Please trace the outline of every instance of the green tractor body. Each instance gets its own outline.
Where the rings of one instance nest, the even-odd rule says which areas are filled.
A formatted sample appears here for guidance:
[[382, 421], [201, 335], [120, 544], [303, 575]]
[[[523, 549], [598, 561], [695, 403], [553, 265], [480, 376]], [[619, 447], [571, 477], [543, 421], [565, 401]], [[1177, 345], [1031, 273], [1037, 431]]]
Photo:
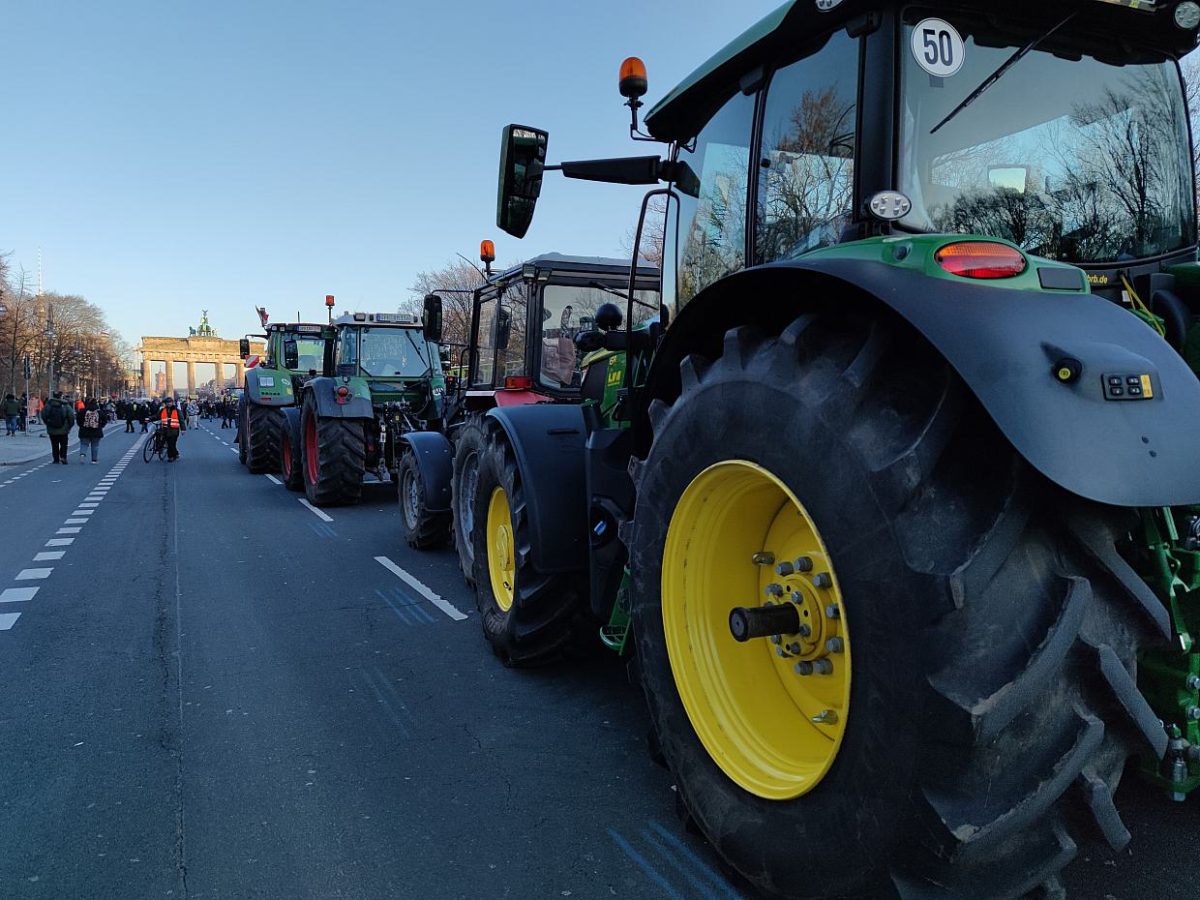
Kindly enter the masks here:
[[538, 662], [598, 629], [605, 645], [633, 655], [653, 726], [652, 743], [678, 785], [679, 809], [735, 868], [764, 891], [785, 896], [1015, 897], [1059, 890], [1058, 873], [1096, 836], [1120, 849], [1131, 840], [1113, 798], [1128, 759], [1180, 801], [1200, 784], [1200, 288], [1190, 130], [1178, 60], [1197, 46], [1197, 3], [1094, 0], [996, 3], [795, 0], [731, 43], [638, 120], [645, 75], [622, 67], [634, 137], [661, 142], [660, 155], [549, 164], [549, 134], [523, 125], [504, 129], [497, 222], [519, 238], [529, 227], [545, 174], [651, 186], [637, 230], [662, 239], [662, 314], [578, 339], [604, 377], [584, 378], [583, 402], [488, 410], [475, 492], [477, 597], [491, 644], [510, 663]]
[[341, 316], [331, 323], [335, 332], [329, 370], [323, 375], [311, 378], [304, 384], [301, 403], [292, 425], [300, 452], [299, 481], [312, 504], [333, 505], [358, 502], [365, 477], [385, 483], [395, 480], [402, 451], [400, 437], [407, 432], [440, 428], [445, 415], [446, 393], [437, 335], [413, 315], [394, 313], [354, 313]]
[[[327, 343], [331, 338], [323, 325], [311, 323], [272, 323], [266, 326], [266, 349], [258, 364], [246, 370], [244, 390], [239, 407], [239, 457], [253, 474], [280, 471], [280, 455], [287, 453], [285, 434], [285, 410], [297, 407], [303, 382], [322, 370]], [[249, 341], [243, 343], [243, 354], [248, 353]]]

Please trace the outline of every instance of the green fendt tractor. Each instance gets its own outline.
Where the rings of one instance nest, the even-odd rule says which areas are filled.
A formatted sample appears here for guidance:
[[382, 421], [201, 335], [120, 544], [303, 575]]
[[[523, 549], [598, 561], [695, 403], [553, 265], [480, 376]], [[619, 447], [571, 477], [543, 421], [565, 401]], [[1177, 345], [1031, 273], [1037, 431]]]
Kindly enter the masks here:
[[[245, 389], [239, 408], [239, 459], [253, 474], [278, 471], [285, 420], [285, 410], [296, 406], [304, 380], [315, 375], [322, 367], [327, 342], [330, 338], [323, 325], [310, 323], [272, 323], [266, 326], [266, 347], [262, 359], [245, 373]], [[244, 360], [250, 353], [250, 340], [244, 337], [240, 342], [240, 354]]]
[[1200, 786], [1200, 319], [1200, 274], [1188, 118], [1178, 60], [1197, 45], [1198, 3], [1115, 0], [902, 3], [873, 0], [795, 0], [731, 43], [639, 120], [646, 79], [636, 59], [621, 68], [635, 135], [664, 144], [660, 155], [547, 164], [547, 133], [518, 125], [504, 129], [498, 222], [517, 237], [527, 230], [546, 169], [596, 181], [651, 184], [636, 237], [662, 235], [665, 319], [579, 338], [626, 359], [614, 404], [604, 405], [604, 378], [584, 405], [538, 405], [490, 410], [474, 510], [487, 538], [475, 557], [487, 638], [513, 662], [529, 661], [587, 614], [609, 644], [631, 651], [659, 750], [678, 787], [679, 806], [735, 868], [766, 893], [808, 897], [1010, 897], [1059, 889], [1058, 873], [1094, 835], [1119, 848], [1131, 840], [1113, 798], [1129, 758], [1178, 800]]
[[[418, 549], [444, 544], [453, 521], [454, 539], [464, 577], [473, 585], [475, 526], [473, 503], [477, 456], [483, 444], [483, 416], [489, 409], [540, 403], [580, 403], [583, 379], [582, 356], [573, 339], [578, 333], [593, 331], [606, 314], [622, 317], [613, 301], [625, 302], [629, 271], [629, 263], [609, 258], [546, 253], [494, 274], [490, 270], [490, 249], [480, 256], [489, 267], [484, 282], [473, 293], [467, 346], [460, 348], [458, 372], [450, 404], [457, 413], [448, 417], [442, 432], [427, 430], [404, 435], [399, 481], [402, 530], [407, 544]], [[643, 264], [635, 282], [635, 314], [640, 320], [658, 315], [658, 271]]]
[[332, 323], [336, 331], [328, 373], [305, 382], [298, 414], [288, 423], [291, 436], [300, 450], [300, 477], [309, 502], [322, 506], [355, 503], [360, 499], [364, 480], [369, 475], [381, 483], [395, 480], [402, 450], [399, 437], [407, 432], [440, 428], [445, 414], [445, 384], [438, 344], [441, 338], [441, 298], [426, 296], [423, 323], [412, 315], [396, 313], [354, 313], [341, 316]]

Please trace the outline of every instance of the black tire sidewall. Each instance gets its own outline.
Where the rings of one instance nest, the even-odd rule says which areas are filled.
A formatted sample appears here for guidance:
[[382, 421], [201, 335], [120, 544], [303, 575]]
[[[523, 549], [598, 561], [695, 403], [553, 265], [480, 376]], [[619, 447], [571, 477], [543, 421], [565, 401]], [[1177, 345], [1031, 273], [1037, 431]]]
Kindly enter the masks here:
[[488, 561], [489, 555], [487, 518], [491, 495], [497, 487], [503, 488], [511, 503], [512, 485], [506, 476], [503, 445], [495, 441], [480, 448], [476, 455], [477, 463], [477, 483], [472, 505], [474, 513], [473, 548], [473, 571], [477, 607], [482, 617], [485, 637], [496, 646], [498, 642], [504, 643], [508, 615], [497, 603], [492, 587]]
[[[659, 427], [639, 490], [632, 546], [634, 632], [643, 687], [663, 752], [676, 776], [687, 808], [738, 869], [769, 876], [776, 891], [794, 892], [815, 879], [804, 867], [816, 856], [826, 861], [819, 885], [853, 893], [884, 877], [891, 848], [900, 842], [915, 774], [921, 701], [917, 617], [911, 607], [919, 595], [904, 575], [908, 572], [891, 529], [868, 490], [868, 474], [834, 423], [826, 422], [801, 395], [730, 367], [680, 399]], [[746, 459], [762, 466], [785, 482], [811, 514], [828, 548], [842, 591], [853, 662], [850, 703], [845, 735], [837, 758], [821, 783], [804, 796], [788, 801], [763, 800], [736, 786], [711, 759], [691, 725], [674, 682], [661, 619], [661, 565], [669, 520], [685, 488], [705, 467], [729, 459]], [[713, 422], [722, 423], [720, 436], [714, 436]]]

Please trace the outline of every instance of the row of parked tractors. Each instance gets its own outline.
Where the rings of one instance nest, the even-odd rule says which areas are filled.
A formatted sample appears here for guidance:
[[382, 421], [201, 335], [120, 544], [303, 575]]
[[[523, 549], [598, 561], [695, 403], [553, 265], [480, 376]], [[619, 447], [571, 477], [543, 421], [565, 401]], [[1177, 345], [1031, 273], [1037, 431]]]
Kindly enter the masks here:
[[[452, 540], [493, 650], [511, 666], [555, 660], [587, 640], [624, 654], [648, 704], [651, 754], [671, 771], [680, 812], [747, 881], [767, 894], [803, 897], [1011, 897], [1062, 893], [1058, 875], [1087, 841], [1130, 842], [1115, 795], [1128, 762], [1173, 801], [1200, 789], [1200, 290], [1191, 136], [1179, 59], [1196, 48], [1200, 6], [1191, 0], [928, 0], [793, 0], [725, 47], [639, 120], [647, 82], [640, 60], [625, 61], [620, 82], [635, 139], [660, 143], [661, 155], [548, 163], [546, 131], [510, 124], [502, 135], [497, 225], [519, 239], [529, 229], [545, 175], [646, 186], [631, 262], [548, 254], [484, 279], [474, 292], [468, 338], [451, 347], [443, 341], [441, 299], [427, 296], [422, 316], [353, 313], [328, 324], [270, 325], [265, 362], [248, 372], [241, 424], [243, 459], [253, 472], [276, 469], [315, 505], [356, 502], [367, 479], [396, 482], [406, 541], [419, 549]], [[650, 234], [662, 266], [640, 264]]]

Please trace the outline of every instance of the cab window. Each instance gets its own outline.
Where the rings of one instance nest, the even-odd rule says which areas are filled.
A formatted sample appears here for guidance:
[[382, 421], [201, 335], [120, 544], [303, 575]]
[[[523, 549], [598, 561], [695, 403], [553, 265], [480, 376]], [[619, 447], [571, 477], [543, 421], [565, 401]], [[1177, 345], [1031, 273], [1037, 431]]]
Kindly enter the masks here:
[[495, 354], [494, 330], [495, 326], [495, 311], [496, 303], [495, 296], [480, 299], [478, 311], [477, 338], [477, 349], [473, 350], [474, 358], [472, 385], [489, 386], [493, 384]]
[[674, 261], [677, 308], [681, 308], [704, 287], [746, 266], [746, 203], [749, 175], [750, 144], [755, 98], [737, 92], [700, 132], [691, 151], [681, 149], [678, 160], [687, 165], [698, 181], [690, 186], [680, 181], [675, 185], [681, 199], [679, 206], [679, 247]]
[[353, 329], [343, 329], [339, 336], [337, 346], [337, 358], [336, 362], [338, 366], [349, 365], [353, 366], [357, 369], [358, 364], [357, 341], [357, 331]]
[[763, 116], [756, 215], [756, 263], [792, 258], [815, 249], [840, 242], [853, 216], [853, 183], [860, 42], [838, 31], [817, 51], [776, 71], [768, 86]]

